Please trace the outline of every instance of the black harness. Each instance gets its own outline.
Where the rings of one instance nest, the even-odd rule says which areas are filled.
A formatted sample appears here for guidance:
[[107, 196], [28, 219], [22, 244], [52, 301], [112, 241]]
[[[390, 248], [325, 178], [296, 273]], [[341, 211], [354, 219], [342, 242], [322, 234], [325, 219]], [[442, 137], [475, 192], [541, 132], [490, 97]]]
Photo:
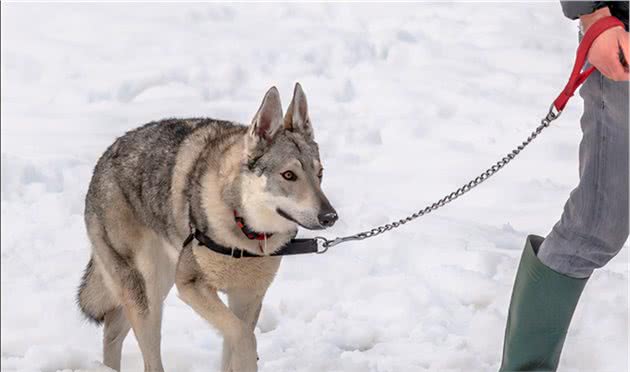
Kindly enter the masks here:
[[[254, 254], [242, 249], [234, 248], [230, 248], [220, 245], [202, 232], [194, 228], [190, 235], [185, 240], [183, 243], [184, 248], [194, 240], [216, 253], [229, 256], [233, 258], [243, 258], [268, 257], [260, 255]], [[292, 239], [278, 251], [268, 256], [279, 256], [303, 254], [314, 253], [318, 253], [318, 245], [316, 239]]]

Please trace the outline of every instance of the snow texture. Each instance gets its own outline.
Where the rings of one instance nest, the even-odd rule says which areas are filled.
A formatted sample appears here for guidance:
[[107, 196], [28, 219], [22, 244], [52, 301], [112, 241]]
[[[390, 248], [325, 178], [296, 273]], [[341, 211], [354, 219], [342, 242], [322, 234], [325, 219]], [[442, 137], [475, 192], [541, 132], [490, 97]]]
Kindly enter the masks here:
[[[101, 330], [83, 320], [74, 302], [75, 291], [90, 252], [82, 217], [84, 198], [94, 162], [116, 137], [141, 124], [160, 118], [207, 116], [249, 123], [266, 89], [276, 84], [286, 107], [296, 80], [304, 86], [326, 169], [324, 188], [342, 218], [326, 237], [352, 233], [407, 215], [468, 181], [519, 143], [535, 127], [568, 77], [577, 41], [577, 25], [563, 17], [558, 2], [545, 3], [317, 4], [2, 4], [2, 371], [107, 371], [100, 363]], [[577, 158], [581, 101], [575, 97], [562, 117], [510, 166], [462, 199], [393, 233], [372, 240], [335, 247], [326, 254], [286, 258], [266, 297], [257, 331], [261, 371], [489, 371], [498, 368], [511, 287], [526, 234], [546, 234], [559, 217], [568, 194], [578, 180]], [[628, 369], [628, 247], [607, 266], [593, 275], [578, 307], [561, 360], [563, 371], [623, 371]], [[162, 350], [166, 370], [187, 372], [217, 370], [220, 358], [220, 336], [176, 296], [174, 288], [165, 303]], [[123, 353], [123, 371], [141, 371], [142, 358], [133, 335], [128, 336]]]

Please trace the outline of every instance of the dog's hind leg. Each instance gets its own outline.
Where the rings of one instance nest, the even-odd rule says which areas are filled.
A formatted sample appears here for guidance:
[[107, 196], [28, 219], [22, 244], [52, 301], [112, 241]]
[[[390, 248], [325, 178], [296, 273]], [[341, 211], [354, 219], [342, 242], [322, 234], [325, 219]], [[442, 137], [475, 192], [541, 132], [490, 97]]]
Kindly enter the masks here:
[[160, 349], [161, 337], [162, 301], [151, 304], [147, 312], [143, 312], [133, 306], [124, 306], [124, 311], [132, 327], [142, 353], [144, 361], [144, 368], [145, 372], [163, 372], [163, 368], [161, 360], [161, 353]]
[[109, 345], [107, 343], [110, 336], [116, 338], [116, 334], [121, 332], [124, 325], [123, 316], [133, 330], [141, 350], [146, 372], [162, 372], [163, 370], [160, 354], [160, 334], [163, 296], [156, 295], [158, 283], [153, 276], [147, 276], [143, 269], [147, 268], [135, 265], [136, 258], [130, 259], [120, 255], [110, 249], [107, 255], [102, 252], [96, 256], [105, 261], [116, 261], [105, 266], [107, 281], [116, 293], [120, 303], [120, 314], [110, 313], [110, 327], [106, 326], [104, 336], [104, 362], [109, 366], [108, 362], [117, 363], [120, 359], [118, 350], [122, 345], [122, 338]]
[[[161, 357], [161, 326], [163, 302], [174, 281], [174, 272], [168, 266], [160, 267], [160, 252], [156, 250], [156, 246], [149, 243], [153, 239], [149, 239], [136, 254], [133, 270], [138, 275], [130, 276], [131, 280], [123, 290], [122, 303], [122, 311], [133, 331], [143, 356], [145, 372], [163, 372]], [[150, 247], [155, 248], [152, 250], [146, 249]]]
[[103, 269], [91, 259], [85, 271], [83, 279], [77, 297], [79, 306], [85, 315], [91, 320], [104, 325], [103, 334], [103, 363], [107, 366], [117, 371], [120, 371], [120, 361], [123, 342], [130, 328], [130, 325], [122, 311], [119, 300], [106, 285], [101, 272]]
[[110, 327], [106, 327], [104, 337], [104, 361], [115, 366], [120, 363], [119, 350], [123, 337], [108, 345], [107, 340], [111, 337], [115, 339], [124, 328], [123, 316], [131, 326], [133, 330], [143, 355], [145, 371], [163, 371], [160, 353], [160, 333], [162, 313], [162, 303], [174, 281], [174, 264], [168, 262], [168, 254], [164, 251], [163, 241], [150, 231], [140, 226], [129, 223], [108, 223], [106, 229], [104, 224], [92, 224], [89, 228], [91, 239], [95, 244], [94, 256], [96, 262], [102, 270], [103, 280], [106, 286], [116, 299], [123, 315], [114, 313], [110, 314]]
[[164, 247], [165, 243], [158, 237], [152, 234], [148, 234], [142, 239], [135, 256], [135, 265], [144, 280], [144, 288], [147, 301], [146, 308], [139, 307], [135, 302], [123, 303], [123, 309], [131, 325], [143, 355], [145, 367], [145, 372], [163, 372], [161, 357], [161, 327], [163, 302], [174, 282], [175, 271], [174, 264], [170, 259]]
[[131, 326], [124, 313], [122, 307], [118, 307], [113, 310], [105, 314], [104, 319], [103, 346], [103, 362], [106, 366], [120, 372], [122, 345], [129, 331]]

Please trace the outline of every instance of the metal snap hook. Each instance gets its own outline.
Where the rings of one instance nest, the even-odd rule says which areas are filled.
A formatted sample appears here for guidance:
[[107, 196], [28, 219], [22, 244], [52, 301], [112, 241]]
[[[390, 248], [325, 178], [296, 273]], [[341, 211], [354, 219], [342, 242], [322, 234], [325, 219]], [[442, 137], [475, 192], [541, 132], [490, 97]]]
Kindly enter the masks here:
[[546, 121], [547, 119], [549, 123], [550, 122], [556, 119], [561, 115], [562, 111], [563, 110], [559, 110], [556, 108], [554, 103], [552, 103], [550, 107], [549, 111], [546, 117]]
[[328, 251], [330, 241], [324, 237], [318, 236], [313, 238], [317, 241], [321, 241], [321, 245], [323, 249], [316, 252], [318, 254], [322, 254]]

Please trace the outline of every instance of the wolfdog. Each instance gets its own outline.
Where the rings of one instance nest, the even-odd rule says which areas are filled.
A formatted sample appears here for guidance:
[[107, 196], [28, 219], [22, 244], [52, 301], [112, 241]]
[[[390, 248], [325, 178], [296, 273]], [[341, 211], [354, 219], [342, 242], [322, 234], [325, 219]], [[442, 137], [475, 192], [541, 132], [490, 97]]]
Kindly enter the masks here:
[[[339, 217], [320, 188], [323, 169], [314, 137], [305, 94], [298, 82], [284, 118], [279, 93], [275, 87], [269, 88], [250, 126], [213, 119], [170, 119], [149, 123], [120, 137], [109, 147], [96, 164], [86, 198], [85, 222], [93, 251], [78, 291], [78, 305], [88, 318], [103, 325], [103, 362], [107, 366], [119, 371], [123, 341], [132, 327], [142, 353], [145, 371], [163, 371], [160, 352], [162, 303], [175, 282], [181, 298], [223, 335], [222, 371], [257, 371], [257, 356], [254, 332], [264, 296], [280, 265], [281, 257], [269, 255], [280, 249], [296, 235], [298, 225], [308, 229], [322, 229], [332, 226]], [[220, 246], [241, 250], [243, 258], [218, 253], [195, 241], [181, 245], [192, 230], [200, 231]], [[218, 297], [218, 290], [227, 294], [227, 305]]]

